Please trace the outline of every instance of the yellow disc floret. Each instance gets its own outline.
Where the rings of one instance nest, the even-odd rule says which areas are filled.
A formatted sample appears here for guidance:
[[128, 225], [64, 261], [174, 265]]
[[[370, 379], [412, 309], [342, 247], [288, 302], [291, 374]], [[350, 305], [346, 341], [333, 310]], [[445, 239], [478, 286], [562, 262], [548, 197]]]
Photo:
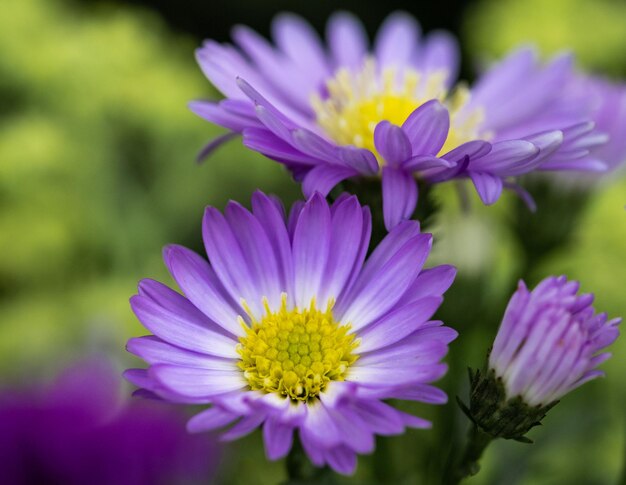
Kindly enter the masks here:
[[258, 321], [253, 318], [250, 327], [241, 321], [246, 331], [246, 336], [240, 337], [237, 349], [241, 359], [238, 364], [251, 389], [278, 394], [296, 401], [306, 401], [314, 398], [322, 392], [330, 381], [343, 381], [349, 368], [358, 358], [353, 352], [359, 346], [353, 334], [348, 334], [350, 326], [341, 324], [335, 321], [332, 314], [332, 303], [323, 311], [317, 310], [314, 299], [308, 309], [288, 309], [287, 298], [283, 293], [280, 309], [273, 313], [265, 300], [265, 315]]
[[469, 100], [469, 89], [460, 85], [450, 96], [446, 86], [447, 72], [437, 71], [424, 74], [412, 68], [397, 69], [393, 68], [378, 69], [374, 61], [369, 59], [361, 71], [353, 72], [345, 68], [339, 69], [334, 77], [328, 81], [326, 85], [328, 96], [323, 99], [316, 94], [311, 100], [318, 124], [331, 139], [342, 145], [352, 145], [372, 151], [377, 157], [381, 166], [384, 162], [374, 146], [374, 130], [379, 122], [386, 120], [400, 127], [413, 111], [429, 100], [436, 99], [444, 103], [449, 111], [451, 120], [449, 136], [439, 154], [444, 154], [463, 143], [486, 135], [479, 130], [483, 120], [482, 110], [476, 108], [470, 112], [462, 110]]

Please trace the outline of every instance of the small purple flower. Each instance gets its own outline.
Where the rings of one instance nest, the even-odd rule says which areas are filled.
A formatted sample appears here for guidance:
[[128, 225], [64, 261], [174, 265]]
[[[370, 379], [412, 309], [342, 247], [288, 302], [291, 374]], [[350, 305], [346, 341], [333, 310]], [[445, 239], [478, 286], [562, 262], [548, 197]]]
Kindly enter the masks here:
[[396, 226], [365, 261], [371, 235], [371, 218], [368, 208], [360, 206], [355, 196], [342, 196], [330, 206], [320, 194], [295, 204], [287, 218], [278, 200], [258, 192], [253, 195], [251, 212], [235, 202], [229, 202], [223, 214], [209, 206], [203, 219], [203, 237], [209, 261], [180, 246], [168, 246], [164, 252], [165, 263], [183, 295], [154, 280], [141, 280], [139, 294], [131, 298], [131, 307], [142, 324], [155, 335], [130, 340], [127, 349], [145, 360], [150, 368], [127, 370], [126, 377], [148, 393], [172, 402], [212, 405], [188, 421], [188, 429], [193, 432], [229, 427], [221, 437], [232, 441], [262, 426], [267, 458], [275, 460], [289, 453], [296, 429], [304, 450], [316, 466], [328, 465], [344, 475], [355, 471], [357, 453], [371, 453], [374, 448], [374, 435], [399, 435], [406, 427], [429, 428], [429, 422], [397, 410], [383, 400], [402, 399], [438, 404], [446, 402], [446, 394], [429, 384], [447, 372], [442, 360], [457, 332], [431, 319], [456, 273], [451, 265], [422, 269], [431, 248], [432, 235], [420, 233], [419, 222], [409, 220]]
[[[481, 77], [470, 91], [464, 84], [453, 86], [458, 67], [458, 49], [455, 40], [446, 32], [434, 32], [422, 39], [417, 21], [405, 13], [394, 13], [384, 22], [370, 50], [362, 25], [351, 14], [339, 13], [331, 17], [327, 30], [327, 48], [307, 23], [295, 15], [279, 15], [273, 25], [274, 46], [247, 27], [237, 26], [232, 35], [238, 47], [207, 41], [197, 52], [197, 59], [206, 76], [228, 98], [218, 103], [197, 101], [190, 106], [197, 115], [243, 135], [244, 145], [286, 165], [302, 184], [306, 197], [317, 191], [326, 194], [338, 183], [352, 177], [382, 177], [383, 207], [387, 229], [412, 215], [418, 199], [416, 177], [432, 183], [470, 177], [484, 203], [493, 204], [507, 187], [526, 195], [512, 179], [534, 170], [604, 170], [605, 164], [589, 155], [589, 149], [606, 141], [594, 128], [588, 103], [568, 103], [564, 97], [573, 76], [571, 56], [561, 56], [542, 67], [531, 49], [518, 50]], [[231, 134], [211, 143], [208, 152]]]
[[489, 358], [489, 366], [503, 382], [508, 400], [520, 396], [525, 403], [531, 406], [547, 406], [582, 384], [604, 374], [595, 368], [609, 358], [610, 354], [600, 352], [619, 336], [618, 325], [622, 319], [607, 320], [606, 313], [595, 314], [592, 304], [593, 294], [578, 294], [579, 282], [568, 281], [565, 276], [545, 278], [533, 291], [528, 291], [523, 282], [519, 283], [518, 289], [510, 301]]
[[49, 390], [31, 389], [16, 391], [4, 390], [0, 395], [0, 482], [9, 485], [53, 484], [78, 485], [146, 485], [186, 483], [206, 483], [216, 465], [216, 448], [212, 440], [189, 436], [185, 431], [181, 416], [170, 409], [139, 402], [124, 404], [120, 399], [120, 378], [107, 362], [101, 360], [83, 361], [67, 370]]

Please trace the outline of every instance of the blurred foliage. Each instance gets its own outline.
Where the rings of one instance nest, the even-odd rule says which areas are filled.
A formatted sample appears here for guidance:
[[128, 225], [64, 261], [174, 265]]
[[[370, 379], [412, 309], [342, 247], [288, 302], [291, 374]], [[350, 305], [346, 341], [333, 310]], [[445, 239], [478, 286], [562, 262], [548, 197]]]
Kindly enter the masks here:
[[220, 132], [188, 111], [185, 104], [192, 98], [215, 96], [193, 61], [194, 41], [174, 37], [150, 13], [103, 5], [82, 11], [61, 2], [45, 0], [11, 0], [4, 3], [0, 23], [0, 317], [0, 374], [14, 374], [36, 368], [51, 357], [60, 356], [93, 333], [103, 342], [116, 342], [120, 353], [127, 335], [141, 333], [126, 303], [141, 276], [164, 277], [164, 269], [159, 260], [161, 247], [170, 241], [200, 248], [200, 222], [204, 205], [222, 205], [229, 197], [247, 201], [254, 188], [297, 194], [280, 168], [245, 150], [236, 141], [218, 151], [207, 166], [197, 166], [193, 159], [205, 142]]
[[473, 59], [487, 54], [492, 58], [501, 56], [521, 43], [529, 43], [538, 45], [546, 55], [565, 50], [573, 50], [582, 65], [588, 68], [609, 74], [618, 75], [626, 75], [626, 57], [624, 49], [626, 45], [626, 3], [620, 0], [480, 0], [469, 8], [464, 27], [464, 37], [467, 51], [471, 52]]
[[[216, 96], [192, 60], [197, 41], [172, 35], [151, 12], [112, 5], [80, 5], [54, 0], [5, 0], [0, 18], [0, 378], [18, 379], [56, 367], [77, 354], [94, 349], [139, 365], [122, 351], [127, 337], [146, 333], [131, 315], [127, 302], [140, 278], [151, 277], [169, 281], [159, 256], [162, 246], [173, 241], [201, 251], [200, 222], [204, 205], [222, 206], [229, 197], [246, 203], [256, 187], [281, 195], [288, 204], [300, 191], [278, 165], [244, 149], [237, 140], [222, 148], [202, 167], [193, 162], [204, 142], [221, 132], [185, 109], [189, 99]], [[524, 249], [517, 239], [519, 217], [537, 217], [518, 210], [515, 199], [508, 193], [496, 206], [484, 207], [469, 189], [469, 207], [461, 206], [454, 185], [437, 186], [432, 195], [441, 212], [430, 227], [435, 234], [434, 252], [429, 264], [453, 263], [460, 271], [439, 316], [462, 333], [448, 356], [450, 372], [441, 383], [452, 397], [466, 393], [465, 367], [480, 367], [516, 280], [523, 274], [532, 286], [549, 272], [582, 279], [584, 291], [596, 291], [598, 308], [614, 316], [625, 315], [626, 243], [625, 179], [595, 185], [569, 243], [556, 246], [551, 256], [532, 268], [525, 267]], [[534, 484], [609, 483], [618, 475], [623, 460], [626, 339], [613, 346], [614, 357], [603, 366], [608, 376], [567, 397], [548, 415], [543, 428], [532, 432], [537, 445], [499, 442], [487, 451], [483, 472], [468, 484]], [[499, 55], [518, 40], [536, 40], [549, 51], [573, 45], [587, 65], [620, 73], [626, 64], [622, 51], [626, 30], [618, 3], [595, 1], [486, 0], [477, 7], [467, 24], [471, 47]], [[434, 431], [411, 431], [400, 437], [378, 438], [376, 455], [360, 458], [356, 477], [336, 479], [338, 483], [435, 483], [452, 442], [449, 436], [462, 437], [467, 424], [452, 402], [442, 408], [403, 402], [400, 407], [434, 421]], [[219, 483], [277, 483], [284, 479], [284, 464], [265, 460], [259, 432], [229, 446]], [[602, 30], [577, 27], [581, 21], [602, 26]], [[539, 210], [556, 212], [554, 207], [539, 204]]]

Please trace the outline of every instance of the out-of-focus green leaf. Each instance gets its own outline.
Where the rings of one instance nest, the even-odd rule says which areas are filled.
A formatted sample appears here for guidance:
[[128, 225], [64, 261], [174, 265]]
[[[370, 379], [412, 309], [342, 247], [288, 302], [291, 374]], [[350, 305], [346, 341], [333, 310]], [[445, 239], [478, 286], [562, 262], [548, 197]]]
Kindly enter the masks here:
[[484, 56], [499, 57], [521, 43], [538, 45], [546, 55], [573, 50], [582, 64], [588, 68], [611, 74], [626, 74], [626, 57], [623, 52], [626, 41], [626, 4], [619, 0], [481, 0], [469, 8], [464, 27], [464, 39], [467, 44], [467, 50], [474, 59]]

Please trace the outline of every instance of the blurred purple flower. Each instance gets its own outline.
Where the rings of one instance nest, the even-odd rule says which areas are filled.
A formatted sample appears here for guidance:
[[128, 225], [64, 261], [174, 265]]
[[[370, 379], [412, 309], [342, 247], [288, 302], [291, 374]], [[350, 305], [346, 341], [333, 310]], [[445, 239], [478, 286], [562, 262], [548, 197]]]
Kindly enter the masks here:
[[[511, 179], [534, 170], [604, 170], [605, 164], [589, 155], [588, 149], [607, 140], [593, 128], [588, 103], [567, 103], [562, 96], [573, 77], [571, 56], [561, 55], [542, 67], [531, 49], [518, 50], [481, 77], [471, 91], [462, 83], [453, 88], [459, 57], [456, 41], [446, 32], [434, 32], [421, 39], [418, 23], [408, 14], [394, 13], [384, 22], [370, 52], [363, 26], [349, 13], [337, 13], [327, 23], [327, 49], [307, 22], [292, 14], [278, 16], [273, 25], [274, 46], [247, 27], [236, 26], [232, 34], [238, 48], [208, 40], [197, 52], [197, 59], [206, 76], [228, 99], [218, 102], [195, 101], [189, 106], [199, 116], [243, 135], [244, 145], [288, 166], [308, 197], [316, 190], [326, 195], [336, 184], [348, 178], [382, 176], [384, 220], [388, 229], [412, 215], [418, 199], [416, 176], [432, 183], [470, 177], [484, 203], [493, 204], [506, 186], [529, 198]], [[211, 150], [220, 144], [212, 141]]]
[[597, 129], [609, 136], [608, 142], [593, 149], [592, 154], [596, 158], [604, 161], [608, 165], [610, 170], [614, 170], [626, 163], [626, 85], [612, 82], [602, 78], [590, 76], [580, 76], [580, 89], [592, 99], [593, 116]]
[[619, 336], [618, 326], [620, 318], [608, 320], [605, 313], [595, 314], [592, 304], [593, 294], [578, 294], [579, 282], [568, 281], [565, 276], [546, 278], [530, 293], [522, 281], [510, 301], [489, 357], [489, 367], [495, 371], [496, 377], [502, 379], [508, 400], [521, 395], [524, 402], [531, 406], [548, 405], [582, 384], [604, 374], [595, 368], [610, 357], [610, 353], [599, 353]]
[[432, 319], [456, 273], [451, 265], [422, 269], [431, 248], [432, 235], [421, 233], [418, 221], [405, 221], [394, 228], [365, 261], [371, 234], [370, 210], [360, 206], [355, 196], [340, 196], [331, 207], [320, 194], [294, 205], [287, 219], [279, 201], [258, 192], [252, 198], [252, 213], [233, 201], [227, 205], [224, 215], [214, 208], [206, 209], [203, 224], [204, 242], [210, 263], [185, 247], [169, 246], [164, 252], [165, 263], [184, 296], [153, 280], [140, 281], [139, 294], [132, 297], [131, 307], [143, 325], [156, 335], [129, 340], [128, 350], [147, 361], [150, 368], [127, 370], [126, 377], [147, 392], [173, 402], [213, 405], [188, 421], [188, 430], [195, 432], [233, 426], [222, 434], [225, 440], [237, 439], [262, 426], [267, 458], [278, 459], [289, 453], [296, 429], [306, 454], [316, 466], [328, 465], [340, 473], [353, 473], [357, 454], [373, 452], [375, 435], [397, 435], [407, 427], [426, 428], [431, 423], [398, 410], [383, 401], [393, 398], [443, 404], [447, 395], [429, 384], [443, 376], [448, 368], [441, 362], [457, 332]]
[[0, 394], [0, 482], [4, 485], [37, 485], [41, 484], [86, 485], [138, 485], [207, 483], [216, 465], [216, 447], [210, 438], [201, 439], [187, 435], [181, 416], [172, 410], [146, 402], [123, 403], [120, 399], [120, 378], [107, 362], [100, 360], [80, 362], [64, 373], [50, 389], [6, 390]]

